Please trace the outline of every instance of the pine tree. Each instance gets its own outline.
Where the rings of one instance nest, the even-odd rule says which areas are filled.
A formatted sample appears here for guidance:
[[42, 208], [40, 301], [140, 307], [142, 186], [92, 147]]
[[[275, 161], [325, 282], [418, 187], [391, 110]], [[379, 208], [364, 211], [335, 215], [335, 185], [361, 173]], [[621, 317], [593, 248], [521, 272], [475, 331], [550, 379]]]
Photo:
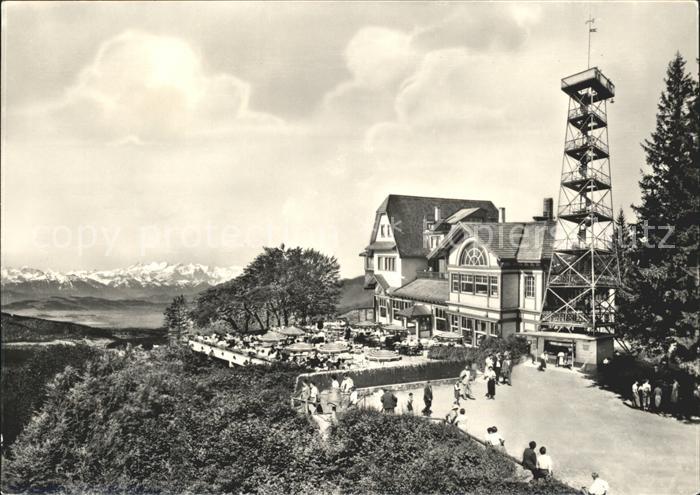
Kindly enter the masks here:
[[638, 218], [642, 236], [632, 253], [626, 276], [627, 290], [623, 290], [622, 303], [620, 308], [622, 329], [628, 339], [650, 354], [666, 354], [685, 364], [693, 363], [698, 357], [698, 304], [698, 230], [700, 187], [700, 177], [698, 165], [698, 85], [685, 70], [686, 61], [678, 53], [668, 66], [664, 89], [658, 107], [656, 128], [642, 146], [646, 154], [646, 162], [650, 170], [641, 177], [640, 184], [642, 199], [641, 204], [634, 207]]
[[174, 337], [178, 340], [182, 335], [183, 331], [190, 327], [190, 318], [188, 304], [183, 294], [175, 297], [170, 305], [164, 310], [164, 325], [172, 332]]

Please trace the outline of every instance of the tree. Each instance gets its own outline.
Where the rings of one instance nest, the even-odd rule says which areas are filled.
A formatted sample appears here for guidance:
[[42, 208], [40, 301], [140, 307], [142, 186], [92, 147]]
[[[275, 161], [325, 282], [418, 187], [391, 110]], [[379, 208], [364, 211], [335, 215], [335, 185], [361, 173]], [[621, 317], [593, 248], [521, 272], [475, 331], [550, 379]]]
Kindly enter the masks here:
[[698, 295], [698, 236], [700, 172], [698, 161], [698, 130], [700, 126], [698, 107], [698, 85], [685, 70], [686, 61], [678, 53], [668, 66], [664, 89], [658, 107], [656, 129], [643, 144], [649, 171], [643, 174], [639, 184], [642, 192], [642, 203], [634, 208], [640, 224], [641, 240], [632, 251], [627, 279], [630, 299], [621, 308], [621, 318], [624, 323], [625, 337], [634, 342], [649, 354], [670, 356], [691, 369], [698, 356], [699, 323], [697, 310], [700, 303]]
[[183, 294], [175, 297], [170, 305], [164, 310], [164, 324], [172, 331], [179, 340], [184, 330], [190, 327], [190, 323], [189, 310], [187, 302]]
[[291, 321], [303, 322], [316, 315], [326, 315], [334, 313], [340, 295], [339, 266], [337, 260], [312, 249], [287, 248], [283, 245], [275, 248], [267, 247], [247, 266], [239, 277], [231, 281], [203, 292], [197, 299], [191, 318], [200, 326], [205, 326], [217, 320], [224, 321], [235, 331], [249, 331], [253, 329], [267, 329], [271, 326], [289, 325]]

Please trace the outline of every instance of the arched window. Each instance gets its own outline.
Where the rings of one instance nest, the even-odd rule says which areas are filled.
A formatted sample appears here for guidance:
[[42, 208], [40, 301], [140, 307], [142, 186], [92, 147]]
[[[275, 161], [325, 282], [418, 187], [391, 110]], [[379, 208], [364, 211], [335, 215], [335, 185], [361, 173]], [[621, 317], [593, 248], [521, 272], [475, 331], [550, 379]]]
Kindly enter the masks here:
[[463, 250], [461, 254], [459, 263], [463, 266], [483, 266], [487, 265], [487, 255], [485, 251], [473, 243], [466, 246]]

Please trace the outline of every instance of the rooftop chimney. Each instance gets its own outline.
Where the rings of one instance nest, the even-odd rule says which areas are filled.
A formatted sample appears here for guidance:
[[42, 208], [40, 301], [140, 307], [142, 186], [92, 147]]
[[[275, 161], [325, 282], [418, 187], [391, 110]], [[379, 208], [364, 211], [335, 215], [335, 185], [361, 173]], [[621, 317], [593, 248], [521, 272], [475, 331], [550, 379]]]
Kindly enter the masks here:
[[543, 203], [543, 216], [547, 220], [552, 220], [553, 218], [553, 198], [549, 197], [550, 198], [544, 198]]
[[439, 206], [435, 206], [434, 209], [434, 221], [437, 223], [440, 219], [441, 221], [441, 213], [440, 208]]
[[506, 212], [504, 207], [500, 207], [499, 210], [499, 222], [501, 223], [505, 223], [506, 221]]

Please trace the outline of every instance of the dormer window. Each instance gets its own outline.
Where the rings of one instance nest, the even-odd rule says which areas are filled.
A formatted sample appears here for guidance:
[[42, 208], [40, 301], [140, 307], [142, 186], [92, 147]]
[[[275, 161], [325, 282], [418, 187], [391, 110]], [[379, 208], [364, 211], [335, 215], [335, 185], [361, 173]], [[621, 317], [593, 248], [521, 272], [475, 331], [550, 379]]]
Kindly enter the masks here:
[[459, 264], [463, 266], [487, 266], [487, 256], [485, 251], [476, 245], [477, 244], [472, 243], [465, 247], [461, 254]]

